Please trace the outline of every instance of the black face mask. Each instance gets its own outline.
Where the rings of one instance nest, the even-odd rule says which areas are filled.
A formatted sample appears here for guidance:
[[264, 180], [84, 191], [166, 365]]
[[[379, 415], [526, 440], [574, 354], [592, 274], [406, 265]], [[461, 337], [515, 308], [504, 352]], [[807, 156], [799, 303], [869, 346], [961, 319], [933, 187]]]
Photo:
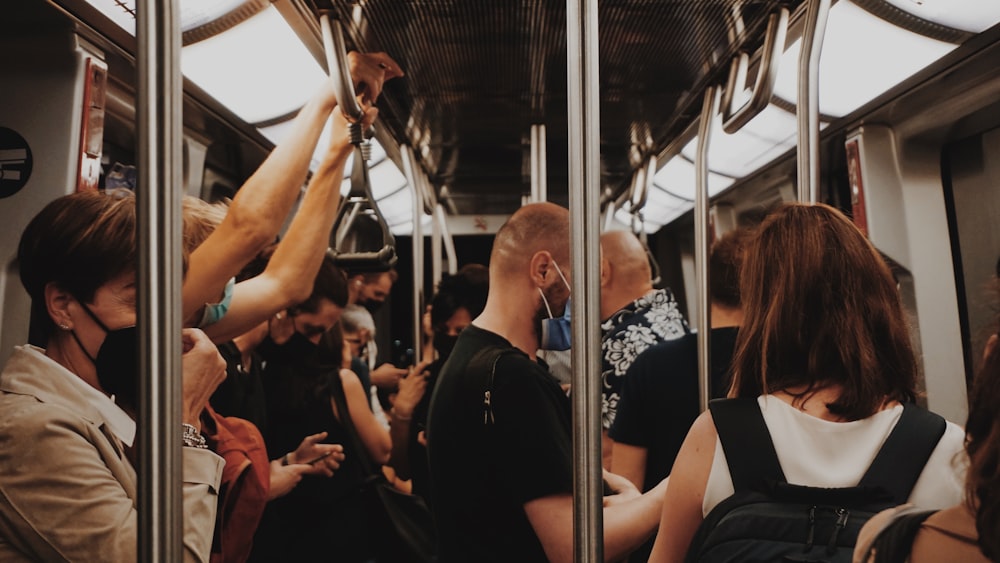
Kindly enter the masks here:
[[90, 355], [73, 330], [71, 333], [83, 352], [94, 365], [96, 370], [98, 381], [104, 392], [115, 396], [116, 402], [121, 406], [136, 409], [138, 405], [138, 334], [136, 325], [111, 330], [85, 305], [81, 301], [84, 311], [105, 331], [106, 336], [95, 358]]
[[297, 331], [284, 343], [279, 345], [268, 334], [258, 346], [256, 350], [266, 362], [289, 363], [310, 362], [318, 359], [319, 347]]
[[368, 310], [370, 314], [374, 315], [381, 308], [384, 303], [384, 301], [368, 300], [363, 303], [364, 308]]
[[433, 346], [437, 351], [441, 360], [447, 359], [451, 354], [459, 335], [448, 335], [447, 333], [435, 332], [433, 336]]

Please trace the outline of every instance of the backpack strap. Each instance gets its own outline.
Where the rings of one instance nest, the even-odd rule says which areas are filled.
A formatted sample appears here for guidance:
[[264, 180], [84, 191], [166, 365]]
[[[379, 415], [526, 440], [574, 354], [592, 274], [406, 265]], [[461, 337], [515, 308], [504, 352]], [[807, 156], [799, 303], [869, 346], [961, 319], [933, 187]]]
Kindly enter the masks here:
[[717, 399], [710, 402], [709, 406], [718, 435], [726, 457], [735, 492], [751, 490], [764, 490], [768, 488], [768, 483], [782, 482], [786, 481], [775, 451], [772, 440], [756, 398], [736, 398], [732, 399]]
[[893, 503], [898, 505], [906, 502], [926, 463], [946, 430], [946, 421], [940, 416], [910, 403], [906, 403], [899, 420], [888, 437], [860, 482], [859, 486], [881, 488], [892, 496]]
[[511, 353], [515, 353], [515, 348], [488, 346], [477, 351], [470, 359], [465, 369], [467, 373], [481, 374], [485, 376], [483, 383], [483, 424], [487, 426], [494, 424], [493, 405], [492, 407], [494, 379], [497, 364], [502, 356]]

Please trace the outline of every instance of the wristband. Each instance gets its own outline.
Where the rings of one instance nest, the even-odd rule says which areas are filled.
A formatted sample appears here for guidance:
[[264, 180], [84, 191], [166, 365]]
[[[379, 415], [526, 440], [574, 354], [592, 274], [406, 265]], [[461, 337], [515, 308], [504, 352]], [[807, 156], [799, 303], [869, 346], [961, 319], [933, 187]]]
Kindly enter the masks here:
[[412, 418], [412, 414], [409, 416], [403, 416], [398, 413], [395, 409], [392, 409], [391, 412], [392, 417], [396, 418], [397, 420], [404, 421], [410, 421]]

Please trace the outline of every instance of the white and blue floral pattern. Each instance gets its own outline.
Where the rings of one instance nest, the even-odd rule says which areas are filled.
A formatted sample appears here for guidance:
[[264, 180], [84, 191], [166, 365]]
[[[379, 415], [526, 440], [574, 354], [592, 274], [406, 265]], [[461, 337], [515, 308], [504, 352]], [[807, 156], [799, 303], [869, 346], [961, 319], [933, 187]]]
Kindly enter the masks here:
[[615, 417], [624, 375], [637, 356], [650, 347], [660, 342], [679, 338], [689, 332], [687, 323], [679, 309], [672, 293], [668, 288], [651, 291], [615, 313], [602, 324], [602, 425], [605, 430], [611, 427]]

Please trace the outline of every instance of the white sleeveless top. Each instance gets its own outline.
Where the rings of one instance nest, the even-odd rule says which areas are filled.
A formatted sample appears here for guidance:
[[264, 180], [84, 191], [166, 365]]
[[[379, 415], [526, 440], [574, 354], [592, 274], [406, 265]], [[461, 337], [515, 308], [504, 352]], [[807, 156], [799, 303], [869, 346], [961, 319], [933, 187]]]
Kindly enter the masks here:
[[[772, 395], [757, 398], [777, 454], [778, 460], [788, 482], [797, 485], [830, 488], [850, 487], [857, 485], [903, 412], [902, 405], [881, 411], [866, 419], [848, 422], [831, 422], [805, 413]], [[948, 421], [945, 432], [916, 483], [908, 501], [924, 509], [939, 509], [949, 507], [961, 501], [964, 490], [964, 479], [968, 463], [964, 450], [964, 429]], [[707, 515], [717, 504], [734, 493], [734, 488], [720, 440], [717, 438], [713, 461], [703, 500], [703, 514]]]

